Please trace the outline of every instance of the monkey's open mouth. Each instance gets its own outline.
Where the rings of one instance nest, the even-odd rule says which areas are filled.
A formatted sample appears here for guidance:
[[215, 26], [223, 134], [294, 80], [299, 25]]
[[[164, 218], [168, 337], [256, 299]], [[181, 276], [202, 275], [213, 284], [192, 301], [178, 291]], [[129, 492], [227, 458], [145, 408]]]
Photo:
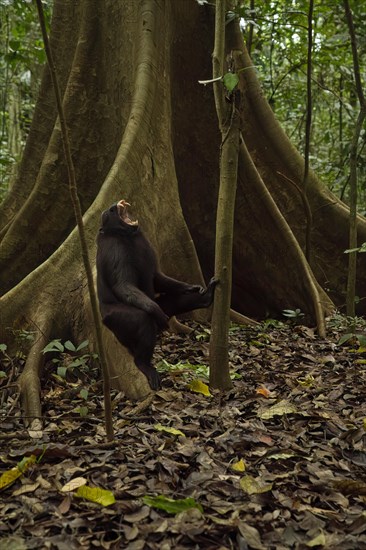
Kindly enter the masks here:
[[131, 220], [129, 216], [127, 211], [127, 207], [131, 206], [128, 202], [122, 199], [117, 204], [118, 212], [121, 220], [125, 223], [129, 225], [136, 226], [138, 225], [138, 220]]

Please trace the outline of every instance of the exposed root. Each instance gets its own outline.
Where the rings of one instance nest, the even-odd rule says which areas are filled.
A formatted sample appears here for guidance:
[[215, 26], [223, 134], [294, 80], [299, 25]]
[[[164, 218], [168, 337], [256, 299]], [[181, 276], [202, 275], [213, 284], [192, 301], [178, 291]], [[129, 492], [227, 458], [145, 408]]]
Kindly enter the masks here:
[[22, 373], [19, 378], [19, 383], [20, 393], [25, 423], [28, 427], [29, 423], [28, 418], [41, 419], [40, 384], [40, 375], [43, 362], [43, 357], [42, 350], [48, 343], [51, 330], [52, 322], [50, 313], [43, 308], [41, 322], [38, 323], [37, 337], [30, 350]]
[[[244, 164], [250, 176], [255, 182], [262, 201], [266, 204], [267, 212], [271, 217], [271, 222], [283, 241], [288, 243], [288, 249], [291, 253], [291, 259], [295, 267], [302, 275], [303, 283], [309, 298], [312, 302], [314, 315], [316, 319], [318, 332], [320, 337], [324, 338], [326, 333], [325, 324], [325, 310], [320, 293], [322, 290], [317, 284], [315, 278], [307, 261], [294, 235], [286, 221], [266, 187], [259, 173], [256, 168], [247, 148], [243, 137], [240, 149], [240, 154]], [[323, 291], [324, 299], [327, 298]], [[330, 305], [332, 301], [328, 300]]]
[[192, 333], [193, 329], [190, 327], [180, 322], [176, 317], [172, 317], [169, 322], [169, 330], [174, 333], [186, 334], [188, 335]]
[[238, 312], [232, 309], [230, 309], [230, 320], [235, 323], [239, 324], [244, 325], [256, 326], [260, 324], [259, 322], [246, 316], [245, 316]]
[[133, 409], [132, 409], [130, 413], [131, 417], [140, 415], [140, 414], [150, 406], [154, 399], [155, 393], [152, 393], [142, 401]]

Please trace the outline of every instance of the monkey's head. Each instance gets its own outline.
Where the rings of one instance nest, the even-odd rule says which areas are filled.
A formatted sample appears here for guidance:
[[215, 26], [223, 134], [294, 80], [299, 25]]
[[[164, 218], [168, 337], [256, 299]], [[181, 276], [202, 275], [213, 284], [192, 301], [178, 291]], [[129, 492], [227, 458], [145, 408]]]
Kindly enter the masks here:
[[101, 218], [102, 224], [101, 231], [105, 233], [134, 233], [138, 228], [138, 220], [132, 220], [129, 216], [128, 211], [128, 207], [131, 206], [126, 200], [123, 199], [114, 204], [104, 211]]

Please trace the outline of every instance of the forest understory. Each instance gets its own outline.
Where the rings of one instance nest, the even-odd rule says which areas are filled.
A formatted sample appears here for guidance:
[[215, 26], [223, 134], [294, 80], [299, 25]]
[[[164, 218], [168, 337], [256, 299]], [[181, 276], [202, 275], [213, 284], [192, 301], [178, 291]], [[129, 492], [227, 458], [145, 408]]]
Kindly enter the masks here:
[[[228, 393], [207, 395], [192, 390], [192, 381], [199, 379], [207, 384], [208, 346], [208, 327], [192, 323], [193, 331], [189, 336], [164, 334], [158, 343], [154, 359], [163, 375], [163, 386], [144, 411], [118, 394], [113, 393], [115, 441], [106, 444], [102, 411], [102, 387], [95, 368], [74, 373], [70, 380], [55, 377], [55, 363], [47, 362], [42, 385], [43, 431], [29, 433], [25, 430], [14, 384], [22, 368], [22, 360], [2, 355], [1, 368], [7, 374], [0, 382], [2, 410], [0, 442], [1, 474], [15, 467], [25, 456], [34, 455], [38, 458], [13, 484], [4, 487], [0, 496], [0, 549], [74, 549], [93, 548], [142, 550], [147, 549], [300, 549], [312, 547], [344, 550], [366, 548], [366, 522], [364, 513], [366, 490], [364, 479], [366, 464], [365, 441], [366, 413], [364, 400], [366, 351], [355, 338], [345, 338], [344, 318], [337, 316], [328, 321], [328, 339], [320, 340], [310, 327], [268, 321], [256, 327], [232, 327], [230, 333], [230, 363], [235, 388]], [[106, 507], [61, 490], [69, 481], [82, 477], [89, 486], [112, 491], [116, 502]], [[193, 498], [197, 506], [176, 514], [149, 505], [144, 497], [159, 495], [174, 499]]]

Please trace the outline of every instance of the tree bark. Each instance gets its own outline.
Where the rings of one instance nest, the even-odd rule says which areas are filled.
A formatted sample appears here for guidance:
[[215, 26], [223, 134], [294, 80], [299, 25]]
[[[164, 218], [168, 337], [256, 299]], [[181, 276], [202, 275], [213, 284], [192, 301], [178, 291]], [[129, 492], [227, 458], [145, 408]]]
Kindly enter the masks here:
[[358, 199], [357, 186], [357, 166], [358, 148], [359, 140], [366, 115], [366, 103], [360, 74], [359, 59], [356, 35], [354, 26], [352, 12], [348, 0], [344, 0], [345, 13], [350, 35], [352, 49], [355, 87], [360, 105], [360, 109], [353, 134], [350, 147], [350, 193], [349, 191], [350, 205], [349, 240], [349, 249], [353, 250], [349, 254], [347, 289], [347, 316], [355, 317], [356, 282], [357, 270], [357, 252], [353, 249], [357, 248], [357, 203]]
[[[123, 196], [132, 203], [144, 230], [157, 250], [162, 268], [170, 275], [197, 283], [204, 283], [194, 246], [181, 212], [170, 138], [170, 118], [169, 73], [166, 69], [169, 64], [170, 31], [169, 22], [169, 6], [149, 0], [137, 4], [107, 2], [114, 15], [114, 20], [129, 22], [124, 34], [126, 44], [132, 44], [131, 36], [135, 37], [134, 49], [127, 55], [119, 36], [113, 36], [114, 43], [120, 47], [116, 61], [125, 60], [124, 70], [117, 73], [121, 81], [117, 82], [109, 75], [113, 87], [106, 90], [105, 102], [113, 102], [110, 110], [121, 114], [121, 96], [115, 93], [117, 88], [130, 90], [132, 94], [123, 96], [122, 107], [128, 105], [129, 113], [126, 117], [122, 139], [114, 132], [108, 136], [99, 136], [109, 156], [113, 150], [114, 156], [109, 162], [110, 172], [94, 169], [94, 202], [84, 216], [86, 235], [91, 256], [95, 257], [95, 242], [101, 211]], [[20, 255], [25, 263], [22, 273], [26, 273], [34, 260], [40, 264], [16, 285], [14, 283], [20, 276], [6, 260], [9, 250], [9, 232], [5, 234], [1, 247], [4, 270], [3, 287], [13, 286], [1, 299], [1, 326], [3, 339], [9, 340], [9, 329], [19, 326], [35, 330], [37, 339], [42, 335], [42, 328], [38, 328], [37, 318], [42, 307], [50, 312], [52, 327], [49, 331], [49, 338], [60, 337], [70, 331], [76, 342], [86, 337], [93, 341], [91, 325], [85, 326], [87, 306], [84, 295], [85, 282], [80, 273], [80, 249], [74, 229], [53, 254], [43, 264], [38, 256], [37, 260], [26, 250]], [[24, 227], [35, 223], [34, 234], [29, 243], [30, 248], [38, 239], [42, 244], [51, 237], [42, 233], [43, 224], [60, 236], [59, 226], [63, 224], [62, 213], [69, 212], [68, 198], [62, 196], [62, 204], [57, 203], [61, 186], [56, 184], [64, 176], [64, 162], [58, 164], [59, 171], [54, 176], [54, 184], [49, 184], [47, 176], [41, 167], [38, 175], [39, 183], [35, 199], [41, 202], [45, 189], [56, 203], [46, 220], [34, 219], [34, 209], [22, 208], [22, 223], [19, 228], [20, 213], [11, 226], [19, 244], [24, 238]], [[90, 71], [90, 56], [84, 56], [84, 65], [80, 67], [78, 55], [73, 57], [77, 64], [71, 66], [64, 104], [70, 100], [66, 110], [72, 143], [75, 150], [75, 136], [78, 143], [98, 130], [99, 117], [82, 130], [79, 114], [81, 98], [73, 97], [84, 92], [78, 85], [81, 69]], [[110, 362], [118, 372], [114, 377], [114, 384], [134, 399], [148, 394], [146, 378], [128, 361], [121, 363], [121, 346], [116, 344], [109, 331], [104, 331]], [[100, 11], [100, 2], [85, 1], [85, 27], [98, 23], [102, 28], [109, 29], [108, 20], [112, 16], [107, 5]], [[81, 166], [85, 166], [85, 159], [74, 158], [81, 197], [87, 182], [80, 172]], [[61, 149], [57, 124], [50, 137], [52, 144], [56, 139]], [[93, 159], [95, 145], [90, 140], [84, 151], [90, 152]], [[103, 82], [94, 82], [88, 93], [92, 95]], [[32, 402], [28, 409], [37, 410], [33, 394], [25, 401]], [[135, 80], [125, 84], [126, 75], [133, 75]], [[32, 363], [35, 377], [39, 367]], [[82, 48], [91, 47], [90, 38]], [[132, 368], [134, 375], [132, 380], [128, 373]], [[106, 52], [99, 47], [99, 56]], [[118, 127], [124, 124], [121, 117]]]
[[[210, 353], [210, 385], [221, 390], [229, 390], [232, 386], [229, 367], [229, 333], [232, 278], [232, 262], [235, 202], [238, 172], [238, 155], [240, 135], [239, 115], [235, 101], [236, 91], [232, 96], [228, 106], [225, 101], [225, 92], [222, 79], [213, 83], [217, 118], [221, 133], [220, 162], [220, 178], [216, 219], [215, 260], [215, 277], [220, 281], [216, 290], [211, 322]], [[222, 78], [226, 72], [224, 68], [225, 52], [226, 0], [216, 0], [215, 27], [215, 40], [213, 56], [213, 79]], [[233, 59], [233, 68], [235, 72], [235, 64]], [[229, 55], [234, 56], [232, 51]]]
[[[178, 59], [178, 63], [173, 65], [172, 91], [175, 108], [173, 112], [173, 141], [182, 208], [195, 243], [205, 277], [209, 278], [214, 260], [214, 251], [211, 237], [214, 231], [214, 214], [217, 197], [214, 184], [218, 179], [218, 165], [214, 162], [219, 146], [220, 138], [216, 129], [212, 128], [213, 99], [208, 88], [197, 87], [196, 81], [210, 78], [211, 61], [206, 54], [213, 39], [213, 12], [208, 5], [202, 10], [192, 6], [195, 17], [188, 18], [187, 10], [179, 2], [173, 5], [178, 23], [174, 28], [173, 57]], [[283, 309], [300, 308], [305, 314], [313, 315], [303, 282], [294, 272], [294, 265], [289, 263], [286, 250], [272, 233], [271, 225], [260, 212], [260, 197], [256, 197], [255, 185], [248, 193], [239, 181], [236, 207], [234, 249], [232, 307], [247, 315], [259, 318], [270, 315], [279, 316]], [[243, 134], [249, 153], [258, 173], [294, 234], [303, 251], [305, 246], [306, 217], [301, 197], [296, 189], [279, 174], [283, 174], [301, 186], [304, 170], [304, 160], [293, 146], [278, 122], [264, 96], [258, 79], [242, 40], [240, 30], [237, 26], [229, 37], [229, 47], [241, 49], [242, 53], [238, 60], [238, 69], [246, 68], [240, 75], [243, 88], [242, 115]], [[338, 307], [344, 306], [348, 264], [344, 252], [348, 247], [348, 227], [349, 211], [345, 204], [335, 197], [317, 178], [313, 171], [309, 171], [308, 198], [313, 214], [311, 270], [317, 280]], [[360, 257], [358, 261], [359, 276], [357, 284], [358, 296], [366, 295], [366, 278], [362, 276], [364, 269]], [[200, 35], [200, 45], [188, 59], [181, 53], [191, 46], [192, 36]], [[358, 215], [358, 228], [360, 243], [366, 240], [366, 220]], [[187, 151], [197, 162], [186, 163]], [[327, 297], [324, 309], [331, 309], [331, 301]], [[274, 258], [274, 263], [268, 263], [268, 256]], [[359, 314], [366, 307], [360, 304]]]

